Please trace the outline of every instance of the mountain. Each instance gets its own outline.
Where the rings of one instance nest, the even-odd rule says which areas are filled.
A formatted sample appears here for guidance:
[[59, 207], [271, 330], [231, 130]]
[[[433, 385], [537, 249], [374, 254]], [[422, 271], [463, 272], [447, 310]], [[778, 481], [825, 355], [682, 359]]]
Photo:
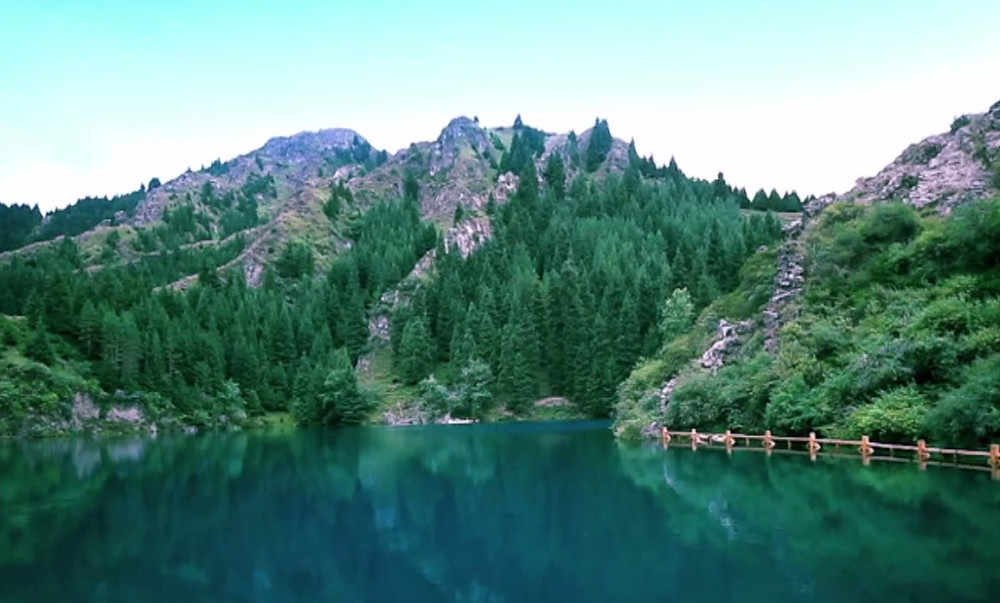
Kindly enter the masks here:
[[781, 246], [750, 258], [742, 268], [740, 286], [670, 333], [659, 353], [638, 364], [621, 388], [616, 408], [616, 431], [623, 436], [655, 435], [662, 424], [678, 429], [731, 429], [804, 435], [810, 432], [856, 439], [864, 433], [883, 441], [912, 443], [919, 437], [946, 444], [971, 446], [995, 442], [1000, 435], [1000, 201], [1000, 106], [998, 102], [985, 113], [956, 118], [949, 131], [913, 144], [876, 176], [860, 179], [848, 193], [809, 200], [802, 217], [786, 226], [787, 239]]
[[5, 240], [23, 244], [0, 259], [0, 434], [26, 435], [86, 431], [199, 428], [254, 424], [290, 414], [300, 423], [411, 422], [538, 417], [608, 416], [615, 388], [641, 356], [648, 356], [660, 346], [659, 307], [674, 289], [684, 289], [684, 311], [698, 311], [737, 286], [737, 272], [748, 256], [781, 240], [781, 223], [772, 213], [745, 208], [798, 207], [798, 196], [757, 193], [754, 202], [720, 176], [711, 182], [688, 178], [672, 159], [666, 167], [638, 155], [633, 144], [614, 139], [604, 119], [582, 133], [552, 134], [516, 120], [511, 127], [484, 128], [474, 119], [454, 118], [434, 141], [415, 143], [393, 155], [377, 150], [354, 130], [325, 130], [269, 140], [260, 149], [162, 183], [155, 178], [132, 194], [88, 199], [41, 218], [28, 207], [5, 208], [18, 216]]

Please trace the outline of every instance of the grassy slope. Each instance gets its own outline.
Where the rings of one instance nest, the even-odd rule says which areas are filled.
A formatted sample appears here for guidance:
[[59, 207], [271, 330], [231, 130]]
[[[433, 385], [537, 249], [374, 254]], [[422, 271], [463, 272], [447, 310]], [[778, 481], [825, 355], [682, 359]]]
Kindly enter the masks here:
[[77, 370], [73, 363], [61, 361], [50, 367], [25, 357], [23, 350], [30, 335], [25, 319], [18, 317], [0, 317], [0, 436], [26, 435], [39, 436], [52, 435], [60, 431], [58, 425], [71, 418], [73, 397], [79, 393], [94, 393], [98, 389], [95, 382], [84, 378]]

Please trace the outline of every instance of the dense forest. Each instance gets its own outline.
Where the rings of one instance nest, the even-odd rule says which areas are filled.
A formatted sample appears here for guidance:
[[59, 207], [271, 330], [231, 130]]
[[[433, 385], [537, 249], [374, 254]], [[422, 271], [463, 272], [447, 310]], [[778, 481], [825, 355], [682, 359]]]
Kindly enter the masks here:
[[[529, 128], [523, 129], [524, 154], [514, 145], [503, 161], [519, 171], [521, 185], [509, 201], [485, 208], [495, 236], [467, 259], [445, 246], [437, 228], [422, 220], [416, 193], [385, 199], [361, 211], [342, 184], [331, 188], [325, 218], [347, 224], [350, 246], [319, 274], [310, 245], [289, 240], [277, 261], [270, 264], [259, 289], [247, 285], [240, 270], [216, 271], [246, 247], [240, 236], [210, 247], [185, 244], [257, 225], [256, 195], [273, 193], [273, 183], [260, 178], [246, 184], [254, 190], [218, 195], [209, 187], [201, 192], [201, 203], [232, 215], [232, 228], [210, 233], [191, 206], [178, 205], [159, 226], [140, 229], [131, 244], [146, 252], [127, 262], [116, 260], [117, 239], [108, 239], [101, 269], [86, 269], [76, 243], [70, 239], [28, 256], [16, 256], [0, 265], [0, 337], [7, 349], [0, 359], [0, 435], [58, 431], [59, 420], [39, 421], [40, 414], [70, 420], [73, 393], [87, 392], [103, 409], [122, 402], [138, 406], [147, 418], [160, 424], [207, 426], [252, 420], [270, 412], [290, 411], [299, 422], [332, 424], [370, 421], [380, 402], [377, 393], [359, 384], [353, 366], [370, 348], [367, 319], [386, 291], [394, 288], [429, 251], [437, 256], [435, 269], [407, 292], [411, 302], [394, 311], [391, 339], [393, 380], [418, 387], [424, 403], [438, 414], [488, 419], [502, 409], [517, 415], [542, 396], [567, 396], [586, 416], [609, 416], [616, 386], [639, 358], [657, 351], [672, 313], [694, 313], [735, 287], [740, 266], [761, 247], [781, 239], [781, 223], [768, 212], [741, 212], [744, 194], [719, 179], [709, 182], [688, 179], [673, 162], [662, 168], [635, 156], [624, 173], [599, 179], [583, 173], [568, 181], [561, 157], [553, 155], [538, 177]], [[123, 205], [106, 202], [103, 211], [64, 210], [79, 226], [111, 211], [134, 211], [131, 195]], [[200, 277], [188, 288], [170, 286], [191, 273]], [[454, 221], [478, 217], [458, 209]], [[0, 229], [23, 237], [5, 221]], [[68, 235], [78, 226], [59, 227]]]
[[[768, 428], [783, 434], [806, 434], [812, 430], [827, 436], [856, 438], [865, 433], [881, 441], [911, 443], [920, 437], [944, 444], [983, 445], [1000, 438], [1000, 199], [958, 207], [950, 216], [924, 215], [901, 202], [868, 206], [841, 202], [826, 208], [806, 236], [809, 276], [796, 318], [782, 327], [777, 355], [765, 351], [761, 332], [749, 337], [736, 361], [713, 373], [692, 368], [689, 360], [701, 353], [719, 318], [738, 320], [750, 317], [729, 305], [734, 299], [721, 298], [667, 343], [661, 353], [640, 365], [622, 388], [617, 410], [619, 430], [632, 433], [655, 419], [678, 429], [691, 427], [759, 431]], [[756, 300], [757, 309], [768, 297], [756, 295], [774, 272], [773, 259], [769, 267], [749, 261], [735, 296]], [[652, 390], [676, 374], [681, 376], [665, 413]]]
[[[86, 197], [67, 207], [50, 212], [43, 217], [37, 206], [15, 205], [8, 206], [0, 202], [0, 252], [11, 250], [33, 242], [52, 240], [61, 236], [75, 236], [85, 232], [103, 223], [117, 223], [119, 217], [128, 217], [133, 215], [137, 206], [146, 196], [146, 186], [142, 185], [139, 190], [123, 195], [111, 197]], [[159, 187], [159, 180], [155, 178], [150, 183], [151, 188]]]
[[620, 179], [612, 178], [599, 185], [579, 177], [564, 192], [557, 182], [549, 182], [544, 192], [539, 192], [533, 164], [529, 162], [520, 179], [525, 183], [508, 205], [486, 209], [492, 216], [495, 237], [463, 263], [456, 254], [443, 255], [435, 280], [417, 290], [411, 305], [394, 319], [393, 346], [403, 380], [413, 382], [427, 375], [436, 363], [447, 362], [464, 396], [425, 384], [425, 395], [448, 412], [481, 417], [490, 411], [488, 395], [476, 399], [477, 383], [494, 382], [495, 403], [504, 403], [509, 411], [523, 411], [540, 396], [566, 396], [591, 416], [609, 416], [616, 387], [639, 357], [654, 352], [660, 344], [663, 301], [675, 290], [684, 290], [693, 312], [734, 287], [740, 266], [759, 247], [780, 239], [781, 225], [772, 215], [741, 215], [732, 190], [689, 180], [678, 169], [661, 180], [643, 180], [631, 167]]
[[0, 252], [18, 248], [26, 244], [37, 227], [41, 224], [42, 216], [37, 206], [18, 205], [6, 206], [0, 202]]

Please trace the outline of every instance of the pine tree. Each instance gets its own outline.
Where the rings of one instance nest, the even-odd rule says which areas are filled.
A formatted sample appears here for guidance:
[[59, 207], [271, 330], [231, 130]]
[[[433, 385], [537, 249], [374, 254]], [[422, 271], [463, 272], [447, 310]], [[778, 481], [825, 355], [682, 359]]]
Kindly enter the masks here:
[[73, 280], [67, 275], [54, 275], [46, 285], [45, 306], [44, 316], [47, 327], [52, 333], [69, 337], [76, 337], [76, 321], [77, 315], [73, 307], [72, 294], [70, 290], [70, 284]]
[[359, 424], [365, 421], [373, 408], [359, 388], [355, 374], [346, 350], [342, 348], [333, 353], [331, 364], [319, 392], [314, 397], [300, 398], [292, 408], [293, 414], [298, 422], [304, 424], [328, 425], [345, 424]]
[[585, 168], [587, 172], [592, 172], [596, 171], [604, 161], [612, 147], [613, 140], [606, 120], [597, 119], [591, 133], [587, 146]]
[[430, 373], [433, 368], [435, 353], [426, 319], [420, 316], [414, 317], [407, 321], [402, 334], [397, 362], [400, 375], [406, 384], [416, 384]]
[[765, 210], [769, 209], [769, 201], [767, 193], [763, 189], [759, 189], [755, 194], [751, 202], [751, 208], [755, 210]]
[[544, 172], [544, 179], [549, 190], [555, 195], [556, 199], [561, 200], [565, 198], [566, 192], [566, 169], [561, 154], [557, 152], [554, 152], [549, 155]]
[[30, 358], [38, 362], [48, 365], [54, 364], [55, 356], [49, 336], [46, 330], [43, 322], [39, 322], [33, 330], [31, 335], [28, 340], [25, 349], [25, 355]]
[[113, 387], [120, 385], [120, 380], [123, 352], [121, 325], [119, 318], [113, 311], [107, 310], [103, 316], [101, 330], [101, 357], [103, 381]]
[[767, 209], [774, 211], [782, 211], [783, 206], [784, 204], [781, 195], [775, 190], [777, 189], [772, 189], [768, 196], [767, 205]]
[[80, 341], [85, 357], [89, 359], [96, 359], [99, 350], [101, 338], [101, 314], [89, 298], [84, 303], [79, 319]]
[[142, 357], [142, 343], [141, 336], [132, 314], [127, 312], [122, 315], [120, 323], [120, 330], [121, 362], [120, 367], [122, 384], [131, 389], [137, 388], [139, 383], [139, 370]]
[[268, 354], [271, 359], [279, 363], [286, 364], [291, 362], [296, 356], [293, 328], [287, 308], [283, 304], [270, 321], [268, 335]]

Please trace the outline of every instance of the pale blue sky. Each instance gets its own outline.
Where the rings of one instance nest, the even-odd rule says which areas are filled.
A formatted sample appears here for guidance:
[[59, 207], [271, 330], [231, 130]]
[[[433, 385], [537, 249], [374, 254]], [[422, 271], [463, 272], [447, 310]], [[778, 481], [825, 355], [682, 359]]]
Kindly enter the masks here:
[[721, 169], [737, 185], [814, 193], [847, 190], [857, 177], [873, 174], [911, 142], [948, 128], [952, 116], [983, 111], [1000, 98], [1000, 2], [993, 0], [688, 1], [422, 2], [354, 1], [40, 1], [6, 0], [0, 10], [0, 200], [58, 207], [83, 196], [128, 192], [155, 175], [166, 181], [186, 169], [252, 150], [272, 136], [330, 127], [353, 127], [377, 147], [395, 151], [412, 141], [433, 139], [452, 116], [477, 114], [486, 125], [508, 125], [519, 112], [529, 124], [551, 131], [588, 128], [596, 115], [608, 118], [614, 136], [635, 139], [639, 150], [665, 162], [672, 154], [690, 174], [710, 178]]

